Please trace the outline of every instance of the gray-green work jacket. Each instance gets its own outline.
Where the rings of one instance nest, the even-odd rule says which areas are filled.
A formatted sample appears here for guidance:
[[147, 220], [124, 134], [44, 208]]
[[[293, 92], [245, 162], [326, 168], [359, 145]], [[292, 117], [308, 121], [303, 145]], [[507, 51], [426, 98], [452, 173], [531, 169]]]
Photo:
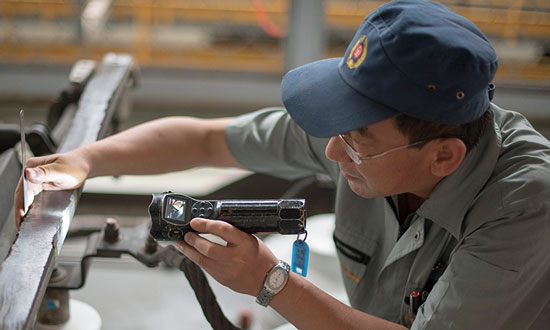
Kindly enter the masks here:
[[291, 179], [322, 173], [330, 176], [337, 186], [334, 241], [337, 248], [343, 279], [352, 308], [416, 329], [550, 329], [550, 142], [533, 129], [522, 115], [492, 105], [494, 124], [482, 137], [478, 145], [470, 151], [458, 169], [440, 182], [430, 196], [412, 216], [410, 226], [401, 234], [395, 210], [396, 197], [365, 199], [353, 193], [339, 171], [338, 165], [326, 158], [324, 152], [328, 139], [320, 139], [309, 136], [298, 127], [283, 109], [271, 108], [240, 116], [232, 121], [226, 131], [227, 143], [234, 157], [244, 166], [254, 171]]

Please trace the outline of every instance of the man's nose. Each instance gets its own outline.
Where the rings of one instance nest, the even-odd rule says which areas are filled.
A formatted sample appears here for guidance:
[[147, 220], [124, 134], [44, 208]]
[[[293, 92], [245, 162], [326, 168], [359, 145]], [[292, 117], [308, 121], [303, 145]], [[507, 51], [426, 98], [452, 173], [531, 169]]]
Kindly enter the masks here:
[[326, 157], [331, 160], [336, 162], [345, 163], [353, 161], [347, 154], [341, 142], [337, 136], [331, 137], [326, 147], [325, 152]]

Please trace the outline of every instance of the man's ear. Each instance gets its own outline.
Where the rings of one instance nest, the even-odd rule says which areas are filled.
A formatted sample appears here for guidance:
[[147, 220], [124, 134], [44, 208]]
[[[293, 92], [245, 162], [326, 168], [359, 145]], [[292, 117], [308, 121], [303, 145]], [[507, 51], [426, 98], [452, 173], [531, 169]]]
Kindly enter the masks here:
[[436, 145], [433, 145], [434, 156], [430, 168], [431, 172], [434, 176], [443, 177], [447, 176], [454, 172], [461, 164], [466, 154], [467, 149], [463, 141], [457, 138], [444, 138], [434, 141]]

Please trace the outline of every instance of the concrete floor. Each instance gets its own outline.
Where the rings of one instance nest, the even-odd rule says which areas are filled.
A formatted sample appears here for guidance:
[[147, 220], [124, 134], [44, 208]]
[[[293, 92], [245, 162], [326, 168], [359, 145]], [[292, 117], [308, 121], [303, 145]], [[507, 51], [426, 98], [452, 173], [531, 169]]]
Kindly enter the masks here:
[[[154, 268], [149, 268], [127, 255], [119, 259], [113, 258], [94, 258], [90, 267], [86, 282], [82, 289], [70, 291], [70, 297], [87, 304], [97, 311], [100, 316], [103, 330], [198, 329], [207, 329], [211, 328], [204, 315], [192, 289], [183, 272], [166, 266], [162, 264]], [[208, 281], [215, 292], [218, 302], [228, 319], [235, 324], [239, 323], [241, 311], [254, 308], [254, 298], [240, 294], [220, 285], [210, 277]], [[60, 254], [59, 260], [72, 261], [77, 261], [84, 252], [86, 239], [82, 237], [67, 238]], [[85, 317], [75, 315], [76, 319], [70, 320], [80, 326], [89, 320]]]
[[[86, 303], [94, 307], [102, 318], [102, 330], [199, 329], [211, 329], [210, 324], [206, 320], [191, 288], [187, 280], [182, 272], [162, 266], [155, 268], [148, 268], [132, 260], [95, 261], [91, 267], [86, 285], [82, 289], [73, 291], [71, 297]], [[215, 290], [219, 303], [227, 317], [235, 324], [239, 318], [240, 311], [250, 309], [254, 302], [252, 297], [241, 295], [221, 286], [214, 281], [209, 281]]]

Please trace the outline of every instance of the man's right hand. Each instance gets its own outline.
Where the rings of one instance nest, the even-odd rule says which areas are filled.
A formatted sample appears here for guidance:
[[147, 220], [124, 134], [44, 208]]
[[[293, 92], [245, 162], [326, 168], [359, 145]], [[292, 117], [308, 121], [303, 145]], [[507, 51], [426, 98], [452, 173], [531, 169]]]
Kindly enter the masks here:
[[[226, 144], [225, 130], [231, 118], [203, 119], [188, 117], [167, 117], [141, 124], [120, 133], [81, 147], [67, 153], [29, 159], [26, 163], [27, 167], [25, 176], [28, 182], [28, 201], [32, 202], [35, 196], [43, 190], [61, 190], [78, 188], [89, 177], [135, 174], [157, 174], [186, 169], [197, 166], [219, 166], [242, 167], [234, 158]], [[24, 217], [23, 183], [20, 179], [14, 198], [16, 223], [18, 227]], [[173, 152], [181, 150], [185, 145], [185, 152]]]
[[[42, 190], [65, 190], [78, 188], [88, 176], [90, 168], [86, 158], [76, 150], [71, 152], [60, 154], [55, 154], [42, 157], [31, 158], [27, 160], [25, 174], [28, 184], [27, 197], [31, 205], [35, 196], [39, 194]], [[16, 189], [14, 199], [15, 219], [18, 229], [24, 217], [24, 208], [23, 183], [21, 178]]]

